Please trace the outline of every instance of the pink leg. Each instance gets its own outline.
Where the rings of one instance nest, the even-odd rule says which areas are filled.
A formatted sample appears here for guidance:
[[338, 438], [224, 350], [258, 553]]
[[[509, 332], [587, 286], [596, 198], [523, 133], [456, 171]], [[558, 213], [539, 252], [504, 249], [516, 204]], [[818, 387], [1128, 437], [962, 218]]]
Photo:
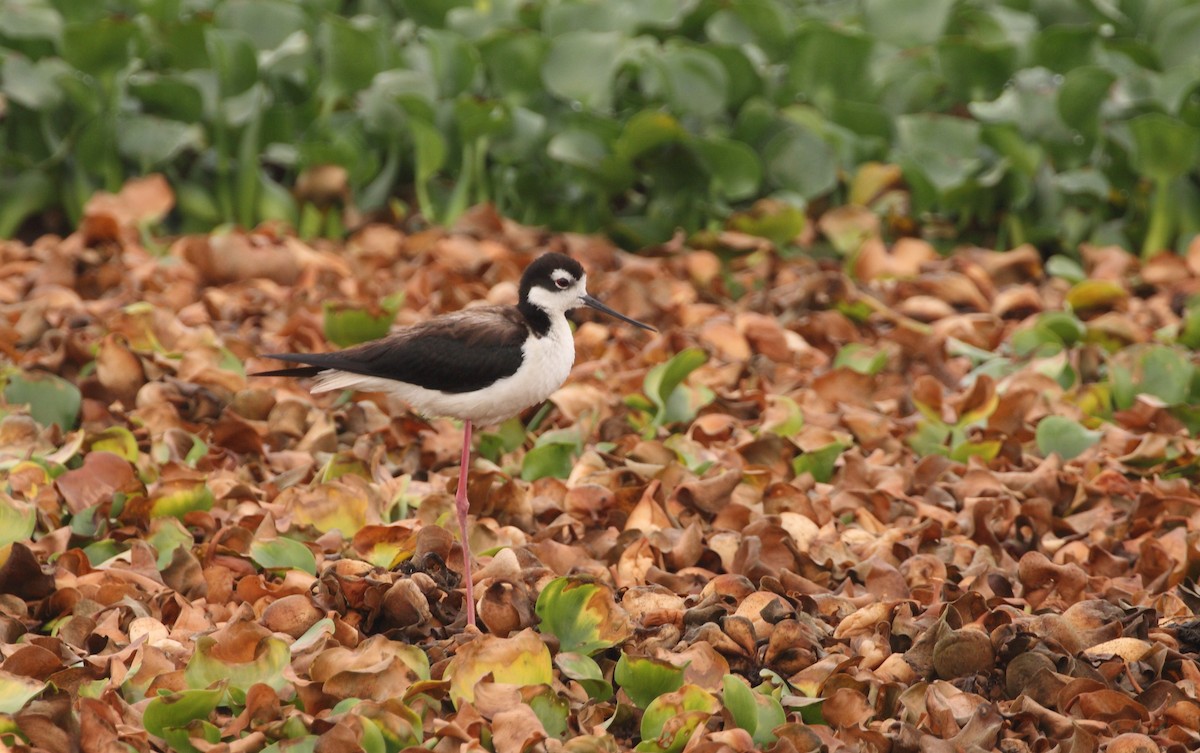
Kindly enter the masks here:
[[471, 555], [468, 536], [468, 521], [469, 503], [467, 495], [468, 473], [472, 432], [472, 422], [468, 420], [464, 422], [463, 433], [464, 437], [456, 501], [456, 511], [459, 524], [463, 552], [466, 610], [468, 628], [476, 625], [471, 564]]

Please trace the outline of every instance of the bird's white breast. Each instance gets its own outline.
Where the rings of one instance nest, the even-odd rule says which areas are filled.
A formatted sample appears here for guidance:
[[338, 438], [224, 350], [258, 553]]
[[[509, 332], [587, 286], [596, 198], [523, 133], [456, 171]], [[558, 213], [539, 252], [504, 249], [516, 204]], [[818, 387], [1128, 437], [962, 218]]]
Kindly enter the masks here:
[[322, 372], [313, 388], [314, 392], [344, 389], [385, 392], [397, 395], [419, 413], [429, 417], [447, 416], [485, 425], [504, 420], [545, 399], [561, 386], [571, 371], [575, 356], [573, 339], [569, 324], [563, 315], [551, 316], [552, 326], [545, 336], [528, 338], [522, 348], [523, 356], [519, 369], [513, 374], [476, 391], [463, 393], [449, 393], [385, 379], [337, 371]]

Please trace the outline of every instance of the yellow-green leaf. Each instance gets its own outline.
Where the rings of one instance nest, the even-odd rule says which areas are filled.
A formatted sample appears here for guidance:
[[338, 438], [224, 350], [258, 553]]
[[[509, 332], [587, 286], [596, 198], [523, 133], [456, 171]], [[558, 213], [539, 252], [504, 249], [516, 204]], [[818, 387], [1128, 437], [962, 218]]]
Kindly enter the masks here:
[[1066, 302], [1072, 309], [1077, 311], [1108, 306], [1128, 296], [1128, 291], [1118, 282], [1112, 280], [1094, 279], [1087, 279], [1075, 284], [1066, 294]]
[[250, 544], [249, 554], [252, 560], [261, 567], [268, 570], [279, 569], [299, 569], [311, 575], [316, 575], [316, 561], [313, 552], [302, 543], [285, 537], [279, 537], [271, 540], [256, 540]]
[[663, 694], [676, 691], [683, 685], [685, 668], [676, 666], [665, 661], [648, 657], [635, 657], [622, 652], [615, 669], [614, 680], [639, 708], [645, 709], [657, 698]]
[[212, 508], [214, 496], [205, 483], [188, 479], [182, 479], [177, 481], [164, 482], [154, 494], [150, 509], [150, 518], [169, 516], [180, 517], [191, 511], [206, 511]]
[[594, 659], [584, 654], [571, 652], [572, 653], [559, 653], [555, 658], [555, 663], [559, 668], [564, 676], [577, 682], [581, 685], [592, 699], [603, 702], [612, 697], [613, 689], [610, 683], [604, 679], [604, 673]]
[[156, 552], [156, 565], [159, 570], [166, 568], [173, 559], [175, 551], [180, 548], [190, 548], [194, 542], [192, 534], [174, 517], [162, 517], [152, 521], [150, 528], [150, 533], [146, 540]]
[[765, 746], [775, 741], [774, 728], [786, 723], [786, 715], [779, 701], [774, 697], [756, 692], [741, 678], [735, 675], [729, 674], [723, 678], [723, 700], [733, 717], [735, 724], [751, 734], [755, 743], [760, 746]]
[[818, 449], [797, 455], [792, 464], [794, 473], [798, 476], [809, 472], [817, 482], [827, 483], [831, 480], [834, 473], [837, 461], [848, 446], [840, 442], [835, 442]]
[[661, 695], [648, 706], [643, 716], [641, 727], [642, 742], [636, 749], [645, 753], [677, 753], [681, 751], [694, 730], [720, 709], [719, 699], [699, 686], [688, 684], [673, 692]]
[[340, 452], [332, 455], [320, 472], [319, 481], [323, 483], [329, 482], [346, 475], [355, 475], [371, 481], [372, 477], [365, 463], [350, 452]]
[[299, 525], [309, 525], [324, 534], [336, 529], [346, 537], [353, 537], [367, 522], [369, 501], [361, 488], [341, 481], [337, 481], [316, 486], [292, 499], [293, 520]]
[[0, 546], [4, 546], [17, 541], [27, 541], [33, 534], [36, 524], [36, 508], [31, 504], [17, 500], [7, 495], [0, 494]]
[[280, 638], [266, 637], [260, 641], [253, 659], [247, 662], [226, 662], [217, 655], [217, 642], [211, 635], [197, 637], [193, 654], [184, 671], [184, 680], [190, 689], [204, 689], [226, 679], [230, 688], [244, 691], [256, 683], [264, 683], [277, 690], [284, 686], [283, 670], [291, 660], [288, 644]]
[[0, 714], [13, 714], [20, 710], [30, 700], [42, 691], [45, 687], [45, 683], [34, 679], [0, 670]]
[[224, 686], [219, 686], [213, 689], [187, 690], [157, 697], [150, 701], [143, 713], [143, 725], [150, 734], [161, 737], [164, 729], [182, 727], [194, 720], [207, 718], [219, 703], [224, 693]]
[[482, 635], [461, 646], [446, 668], [445, 674], [450, 680], [450, 695], [456, 707], [474, 700], [476, 684], [490, 674], [494, 682], [522, 686], [551, 684], [554, 679], [550, 651], [532, 629], [525, 629], [513, 637], [503, 638], [492, 635]]
[[132, 463], [136, 463], [138, 456], [138, 443], [132, 432], [123, 426], [112, 426], [91, 437], [90, 446], [90, 451], [103, 451], [113, 453]]
[[561, 651], [589, 655], [625, 640], [632, 633], [628, 615], [615, 603], [611, 589], [606, 585], [575, 577], [563, 577], [551, 581], [539, 595], [535, 609], [540, 620], [542, 631], [552, 633], [558, 638]]

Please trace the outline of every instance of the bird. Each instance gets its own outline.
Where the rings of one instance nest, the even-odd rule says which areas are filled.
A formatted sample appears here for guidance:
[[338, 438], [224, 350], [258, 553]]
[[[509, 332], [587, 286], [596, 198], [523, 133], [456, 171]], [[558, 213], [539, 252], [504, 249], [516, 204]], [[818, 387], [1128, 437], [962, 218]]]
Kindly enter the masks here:
[[655, 328], [618, 312], [587, 293], [587, 276], [581, 263], [567, 255], [551, 252], [539, 256], [525, 268], [520, 281], [517, 304], [470, 307], [408, 326], [382, 338], [330, 353], [267, 353], [265, 357], [301, 365], [259, 373], [255, 376], [314, 377], [311, 392], [354, 390], [395, 394], [425, 418], [446, 417], [461, 420], [463, 439], [455, 508], [462, 545], [467, 627], [476, 627], [471, 558], [468, 542], [468, 512], [467, 483], [473, 426], [498, 423], [549, 397], [568, 378], [575, 356], [573, 336], [566, 312], [587, 306], [641, 329], [657, 332]]

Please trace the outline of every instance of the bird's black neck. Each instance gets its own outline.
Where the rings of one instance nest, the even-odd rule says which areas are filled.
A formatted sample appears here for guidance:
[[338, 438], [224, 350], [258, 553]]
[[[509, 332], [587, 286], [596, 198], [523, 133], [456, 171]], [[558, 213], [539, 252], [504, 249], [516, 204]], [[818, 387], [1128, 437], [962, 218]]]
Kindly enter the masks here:
[[518, 308], [524, 317], [531, 331], [538, 337], [542, 337], [549, 333], [552, 323], [549, 315], [542, 309], [530, 303], [527, 299], [524, 299], [518, 304]]

